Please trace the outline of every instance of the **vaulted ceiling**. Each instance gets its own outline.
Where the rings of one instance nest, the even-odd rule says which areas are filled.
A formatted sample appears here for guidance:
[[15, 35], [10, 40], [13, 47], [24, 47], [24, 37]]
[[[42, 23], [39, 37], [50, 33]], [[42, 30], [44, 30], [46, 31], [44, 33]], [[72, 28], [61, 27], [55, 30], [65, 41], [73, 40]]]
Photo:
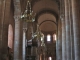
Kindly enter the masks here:
[[[58, 14], [59, 16], [59, 0], [29, 0], [31, 1], [32, 9], [34, 13], [35, 15], [36, 13], [35, 19], [36, 17], [36, 22], [38, 23], [40, 27], [38, 27], [42, 30], [40, 31], [48, 32], [52, 32], [56, 30], [57, 28], [57, 21], [59, 18]], [[26, 7], [26, 4], [27, 0], [21, 0], [21, 9], [23, 13]]]

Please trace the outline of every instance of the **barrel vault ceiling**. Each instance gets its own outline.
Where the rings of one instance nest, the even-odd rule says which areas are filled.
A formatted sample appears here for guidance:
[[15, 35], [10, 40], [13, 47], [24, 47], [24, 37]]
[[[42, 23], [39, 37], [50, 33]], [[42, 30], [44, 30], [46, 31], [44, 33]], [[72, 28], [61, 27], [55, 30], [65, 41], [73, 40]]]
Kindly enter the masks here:
[[[48, 32], [52, 32], [56, 30], [57, 28], [57, 22], [59, 13], [58, 9], [59, 11], [59, 0], [29, 0], [31, 1], [32, 9], [34, 13], [35, 15], [36, 13], [36, 22], [40, 25], [39, 29], [40, 27], [41, 31]], [[21, 9], [23, 13], [24, 9], [25, 11], [26, 5], [27, 0], [21, 0]]]

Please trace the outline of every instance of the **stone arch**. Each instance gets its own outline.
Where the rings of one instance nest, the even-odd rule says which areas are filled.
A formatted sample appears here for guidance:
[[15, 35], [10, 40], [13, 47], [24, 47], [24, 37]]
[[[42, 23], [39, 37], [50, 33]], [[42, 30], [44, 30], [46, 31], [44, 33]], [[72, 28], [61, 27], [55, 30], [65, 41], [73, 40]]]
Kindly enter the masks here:
[[40, 16], [43, 15], [47, 14], [52, 15], [55, 17], [56, 21], [60, 18], [59, 17], [58, 14], [53, 11], [55, 10], [47, 9], [43, 9], [37, 13], [36, 14], [35, 19], [37, 23], [39, 21], [37, 21]]

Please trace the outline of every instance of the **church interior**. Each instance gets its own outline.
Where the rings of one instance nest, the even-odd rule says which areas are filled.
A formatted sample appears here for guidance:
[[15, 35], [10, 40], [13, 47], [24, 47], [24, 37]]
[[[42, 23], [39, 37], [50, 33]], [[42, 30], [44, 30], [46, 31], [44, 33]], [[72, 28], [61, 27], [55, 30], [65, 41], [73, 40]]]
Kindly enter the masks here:
[[0, 60], [80, 60], [80, 0], [0, 0]]

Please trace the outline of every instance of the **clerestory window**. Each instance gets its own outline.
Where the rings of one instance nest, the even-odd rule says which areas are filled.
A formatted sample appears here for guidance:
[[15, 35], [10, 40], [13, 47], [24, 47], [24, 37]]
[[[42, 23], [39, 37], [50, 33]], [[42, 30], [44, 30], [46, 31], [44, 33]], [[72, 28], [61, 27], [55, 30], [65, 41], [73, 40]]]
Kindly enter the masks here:
[[47, 36], [47, 41], [50, 42], [51, 40], [51, 35], [49, 33]]

